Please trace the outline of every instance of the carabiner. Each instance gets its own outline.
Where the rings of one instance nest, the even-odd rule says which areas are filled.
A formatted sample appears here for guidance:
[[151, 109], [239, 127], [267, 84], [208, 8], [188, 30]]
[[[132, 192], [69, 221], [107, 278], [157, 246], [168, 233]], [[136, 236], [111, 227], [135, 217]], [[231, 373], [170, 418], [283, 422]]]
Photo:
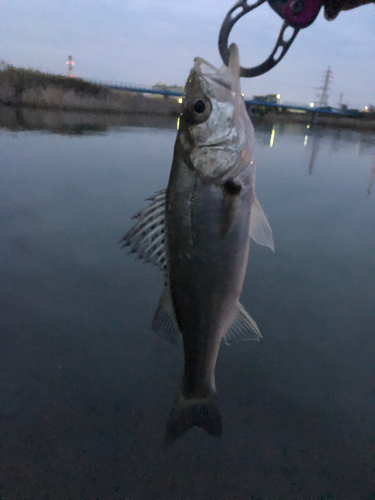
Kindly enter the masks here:
[[[322, 0], [268, 0], [270, 5], [284, 20], [275, 45], [270, 55], [264, 62], [257, 66], [250, 68], [245, 68], [241, 67], [240, 74], [241, 77], [253, 77], [261, 75], [272, 69], [283, 58], [296, 37], [300, 28], [304, 28], [310, 25], [316, 18], [322, 5]], [[219, 51], [223, 61], [227, 66], [229, 63], [229, 56], [228, 41], [230, 33], [235, 23], [241, 19], [244, 15], [263, 4], [267, 0], [259, 0], [249, 6], [246, 0], [239, 0], [235, 4], [229, 11], [225, 18], [220, 30], [219, 39]], [[293, 33], [288, 39], [284, 39], [285, 32], [288, 27], [292, 27]]]

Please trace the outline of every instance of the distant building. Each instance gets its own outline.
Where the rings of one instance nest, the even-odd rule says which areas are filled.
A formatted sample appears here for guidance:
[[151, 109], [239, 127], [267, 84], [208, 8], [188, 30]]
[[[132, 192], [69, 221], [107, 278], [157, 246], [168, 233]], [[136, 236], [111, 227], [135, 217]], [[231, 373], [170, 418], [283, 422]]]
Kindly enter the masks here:
[[282, 98], [281, 94], [269, 94], [265, 95], [261, 95], [253, 96], [253, 100], [264, 102], [268, 102], [278, 104], [282, 104]]
[[184, 88], [181, 86], [176, 85], [178, 84], [172, 85], [167, 85], [163, 83], [156, 83], [156, 84], [152, 86], [152, 90], [163, 91], [167, 91], [179, 93], [183, 93]]

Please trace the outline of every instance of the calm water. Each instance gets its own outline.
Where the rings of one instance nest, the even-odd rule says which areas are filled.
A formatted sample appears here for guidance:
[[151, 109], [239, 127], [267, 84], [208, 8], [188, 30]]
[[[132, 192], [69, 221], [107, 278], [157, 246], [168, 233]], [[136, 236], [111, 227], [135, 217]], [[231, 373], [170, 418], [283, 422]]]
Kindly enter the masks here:
[[[174, 120], [117, 119], [114, 128], [108, 119], [39, 114], [33, 121], [14, 117], [10, 129], [0, 129], [0, 270], [0, 496], [2, 500], [135, 499], [372, 500], [375, 496], [375, 186], [371, 189], [375, 152], [375, 136], [351, 131], [257, 124], [257, 194], [273, 228], [276, 253], [252, 244], [242, 302], [260, 326], [264, 339], [259, 343], [241, 343], [222, 347], [217, 366], [217, 382], [224, 428], [221, 439], [212, 439], [199, 429], [193, 429], [168, 450], [163, 447], [164, 432], [171, 405], [178, 388], [182, 367], [182, 353], [152, 332], [151, 322], [164, 283], [158, 268], [144, 264], [119, 249], [117, 242], [132, 223], [130, 217], [144, 205], [143, 200], [167, 184], [176, 132]], [[47, 128], [61, 134], [16, 129]]]

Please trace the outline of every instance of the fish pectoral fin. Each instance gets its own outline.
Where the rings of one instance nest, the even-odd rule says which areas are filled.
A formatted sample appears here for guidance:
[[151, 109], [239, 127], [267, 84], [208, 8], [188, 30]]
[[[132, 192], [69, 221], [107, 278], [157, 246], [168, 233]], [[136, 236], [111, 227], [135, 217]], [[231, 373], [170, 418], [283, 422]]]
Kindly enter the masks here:
[[257, 244], [265, 246], [270, 248], [273, 252], [275, 251], [273, 238], [272, 234], [272, 230], [270, 226], [266, 216], [263, 211], [255, 195], [251, 206], [250, 223], [250, 236]]
[[137, 223], [130, 229], [120, 241], [122, 248], [130, 247], [130, 253], [137, 253], [146, 263], [151, 262], [158, 266], [165, 271], [166, 267], [165, 234], [166, 233], [165, 222], [166, 190], [158, 191], [151, 199], [151, 203], [132, 218], [138, 219]]
[[153, 330], [159, 333], [167, 340], [173, 344], [177, 344], [178, 340], [181, 335], [175, 318], [171, 296], [170, 291], [168, 286], [165, 286], [160, 299], [153, 321], [152, 326]]
[[224, 342], [228, 345], [234, 341], [240, 341], [255, 340], [259, 341], [262, 336], [256, 323], [247, 312], [243, 306], [239, 304], [237, 313], [230, 328], [224, 337]]
[[[224, 195], [222, 201], [221, 211], [220, 216], [220, 234], [223, 239], [226, 237], [227, 233], [231, 226], [235, 217], [239, 203], [240, 197], [227, 191], [226, 187], [224, 187]], [[240, 184], [238, 193], [242, 190]], [[233, 185], [238, 186], [234, 184], [234, 182]]]

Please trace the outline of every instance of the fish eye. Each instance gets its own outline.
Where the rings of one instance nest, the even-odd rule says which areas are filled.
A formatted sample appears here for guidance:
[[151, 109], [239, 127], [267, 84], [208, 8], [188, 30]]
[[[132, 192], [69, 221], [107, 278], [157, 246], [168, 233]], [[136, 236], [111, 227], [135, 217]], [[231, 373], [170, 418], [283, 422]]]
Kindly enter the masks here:
[[189, 125], [193, 126], [204, 122], [210, 117], [212, 110], [212, 105], [211, 101], [202, 91], [198, 92], [192, 92], [189, 96], [188, 94], [184, 102], [185, 106], [184, 107], [183, 114], [184, 118]]
[[194, 111], [199, 114], [204, 112], [206, 108], [206, 106], [203, 100], [199, 99], [195, 102], [194, 107]]

